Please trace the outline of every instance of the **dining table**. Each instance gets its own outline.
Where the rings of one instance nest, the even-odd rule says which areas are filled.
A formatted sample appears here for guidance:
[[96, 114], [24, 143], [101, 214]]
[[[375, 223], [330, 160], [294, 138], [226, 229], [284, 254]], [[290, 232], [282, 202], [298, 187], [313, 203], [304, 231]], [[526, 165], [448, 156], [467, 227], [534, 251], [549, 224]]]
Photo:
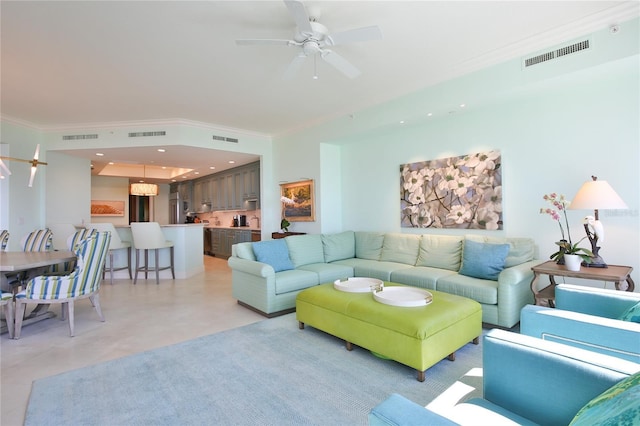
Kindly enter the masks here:
[[[22, 272], [33, 271], [43, 270], [53, 265], [61, 264], [75, 260], [77, 256], [71, 251], [55, 251], [30, 252], [16, 251], [0, 251], [0, 272], [3, 284], [8, 281], [8, 277], [14, 276]], [[54, 317], [54, 313], [48, 310], [50, 304], [39, 304], [23, 319], [23, 325], [31, 324], [46, 319]], [[5, 333], [12, 324], [6, 324], [1, 327], [0, 333]]]

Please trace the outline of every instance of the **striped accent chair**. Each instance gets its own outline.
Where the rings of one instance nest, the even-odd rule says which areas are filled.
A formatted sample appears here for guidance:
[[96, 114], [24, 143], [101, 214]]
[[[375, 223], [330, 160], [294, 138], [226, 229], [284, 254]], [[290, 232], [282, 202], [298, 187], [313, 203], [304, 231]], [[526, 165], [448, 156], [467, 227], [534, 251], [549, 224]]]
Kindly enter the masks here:
[[77, 266], [71, 274], [63, 276], [38, 276], [28, 281], [24, 290], [16, 295], [16, 312], [14, 339], [20, 339], [22, 324], [27, 304], [51, 304], [58, 303], [62, 305], [61, 316], [62, 321], [68, 314], [70, 336], [74, 336], [74, 302], [88, 297], [96, 310], [101, 321], [105, 320], [100, 307], [99, 298], [99, 293], [102, 276], [111, 238], [111, 234], [107, 232], [98, 232], [76, 244], [74, 251], [77, 257]]
[[14, 307], [13, 294], [9, 293], [1, 292], [0, 305], [3, 309], [7, 328], [8, 332], [9, 338], [14, 338]]
[[6, 251], [6, 248], [8, 244], [10, 234], [8, 230], [0, 230], [0, 251]]
[[21, 241], [21, 249], [25, 252], [48, 251], [52, 249], [53, 241], [53, 235], [51, 231], [47, 228], [33, 231], [23, 237]]

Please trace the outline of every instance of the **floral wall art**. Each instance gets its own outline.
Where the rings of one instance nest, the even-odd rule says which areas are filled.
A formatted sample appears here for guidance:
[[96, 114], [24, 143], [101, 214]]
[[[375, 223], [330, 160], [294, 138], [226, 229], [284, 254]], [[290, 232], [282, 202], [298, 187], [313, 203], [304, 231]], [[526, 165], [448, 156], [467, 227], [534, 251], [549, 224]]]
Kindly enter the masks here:
[[499, 230], [503, 228], [502, 205], [502, 195], [501, 156], [498, 150], [455, 157], [445, 158], [401, 165], [401, 228], [449, 228]]

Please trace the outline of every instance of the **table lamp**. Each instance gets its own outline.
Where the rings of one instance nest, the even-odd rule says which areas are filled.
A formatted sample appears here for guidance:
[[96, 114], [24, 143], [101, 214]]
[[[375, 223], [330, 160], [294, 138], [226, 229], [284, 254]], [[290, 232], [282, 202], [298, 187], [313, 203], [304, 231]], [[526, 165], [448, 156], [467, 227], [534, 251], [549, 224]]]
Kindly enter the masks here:
[[601, 248], [597, 245], [603, 242], [604, 238], [604, 231], [603, 226], [599, 219], [598, 213], [598, 209], [628, 209], [627, 205], [607, 182], [608, 181], [598, 180], [596, 176], [592, 176], [592, 181], [585, 182], [579, 190], [568, 208], [573, 210], [588, 209], [594, 209], [594, 216], [586, 216], [583, 220], [584, 229], [591, 244], [593, 255], [590, 263], [583, 263], [583, 266], [605, 268], [608, 266], [598, 253]]

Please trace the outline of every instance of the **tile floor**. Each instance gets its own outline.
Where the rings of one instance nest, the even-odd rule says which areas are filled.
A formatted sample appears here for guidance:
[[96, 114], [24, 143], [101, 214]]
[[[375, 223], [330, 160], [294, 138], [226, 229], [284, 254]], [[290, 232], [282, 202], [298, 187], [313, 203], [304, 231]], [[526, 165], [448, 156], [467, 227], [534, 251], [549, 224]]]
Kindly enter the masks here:
[[69, 337], [68, 324], [59, 320], [59, 306], [52, 307], [57, 317], [24, 327], [20, 340], [9, 340], [7, 334], [0, 335], [0, 424], [4, 426], [17, 426], [23, 423], [33, 380], [113, 359], [264, 320], [262, 316], [238, 305], [231, 295], [231, 272], [225, 260], [205, 256], [205, 272], [186, 280], [161, 280], [159, 285], [155, 285], [155, 276], [146, 281], [140, 279], [135, 287], [130, 280], [114, 280], [114, 284], [110, 285], [107, 277], [101, 288], [100, 299], [106, 322], [101, 322], [88, 300], [78, 301], [75, 310], [75, 337]]

